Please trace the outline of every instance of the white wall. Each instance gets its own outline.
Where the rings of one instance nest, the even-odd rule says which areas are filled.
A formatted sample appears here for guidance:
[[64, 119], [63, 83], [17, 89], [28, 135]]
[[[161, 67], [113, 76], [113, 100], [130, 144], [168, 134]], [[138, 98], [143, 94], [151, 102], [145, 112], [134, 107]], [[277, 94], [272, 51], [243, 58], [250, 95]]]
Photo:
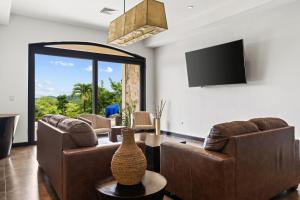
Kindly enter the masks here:
[[[15, 142], [27, 142], [27, 124], [28, 119], [27, 115], [28, 93], [28, 43], [63, 41], [80, 41], [101, 43], [106, 45], [106, 33], [99, 30], [95, 30], [62, 24], [39, 20], [18, 16], [12, 16], [9, 26], [0, 25], [0, 113], [20, 113], [21, 115], [15, 138]], [[152, 76], [153, 78], [153, 49], [145, 48], [142, 43], [138, 43], [125, 49], [129, 51], [146, 57], [147, 61], [147, 109], [151, 109], [154, 101], [153, 98], [154, 94]], [[10, 102], [9, 98], [10, 96], [14, 96], [15, 100]]]
[[[212, 125], [223, 122], [235, 120], [247, 120], [254, 117], [274, 116], [283, 118], [290, 124], [296, 126], [296, 136], [300, 138], [299, 128], [300, 124], [300, 13], [300, 3], [298, 2], [274, 8], [253, 10], [244, 14], [228, 18], [219, 22], [194, 31], [186, 39], [155, 49], [156, 100], [163, 98], [168, 102], [162, 121], [162, 130], [202, 137], [206, 137]], [[202, 88], [189, 88], [188, 83], [185, 59], [185, 52], [232, 41], [244, 38], [245, 47], [246, 67], [248, 84], [213, 86]]]

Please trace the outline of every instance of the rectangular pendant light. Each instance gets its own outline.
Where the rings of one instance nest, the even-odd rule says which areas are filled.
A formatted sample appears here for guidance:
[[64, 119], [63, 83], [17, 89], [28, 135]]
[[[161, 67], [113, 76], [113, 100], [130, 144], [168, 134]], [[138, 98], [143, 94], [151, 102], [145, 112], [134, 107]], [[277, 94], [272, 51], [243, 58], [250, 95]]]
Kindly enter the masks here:
[[122, 46], [126, 46], [133, 43], [147, 38], [160, 32], [164, 31], [168, 29], [165, 10], [163, 3], [155, 0], [143, 0], [143, 1], [125, 13], [121, 16], [117, 18], [110, 23], [108, 37], [108, 43]]

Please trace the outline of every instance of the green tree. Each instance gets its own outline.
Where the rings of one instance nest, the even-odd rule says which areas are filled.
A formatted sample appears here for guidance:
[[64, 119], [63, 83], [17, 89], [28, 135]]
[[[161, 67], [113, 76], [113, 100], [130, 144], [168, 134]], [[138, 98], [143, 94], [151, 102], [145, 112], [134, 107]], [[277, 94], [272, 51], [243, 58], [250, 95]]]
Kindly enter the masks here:
[[[55, 97], [43, 97], [36, 99], [35, 114], [36, 120], [41, 119], [43, 115], [50, 114], [62, 114], [67, 116], [76, 118], [79, 114], [84, 113], [92, 113], [92, 85], [90, 84], [78, 83], [73, 86], [72, 96], [62, 95]], [[98, 88], [98, 100], [99, 98], [98, 107], [101, 115], [105, 114], [105, 108], [110, 105], [118, 103], [121, 107], [122, 101], [122, 82], [113, 81], [109, 79], [111, 90], [106, 89], [103, 85], [103, 81], [102, 80]]]
[[119, 82], [115, 82], [111, 80], [113, 79], [109, 78], [111, 89], [113, 90], [113, 94], [114, 98], [113, 97], [114, 102], [119, 104], [120, 106], [122, 102], [122, 85], [121, 81]]
[[67, 96], [65, 95], [61, 95], [57, 97], [57, 109], [62, 113], [60, 114], [66, 115], [66, 111], [67, 107], [66, 105], [70, 102], [67, 100]]
[[105, 88], [104, 89], [104, 85], [103, 80], [101, 80], [100, 85], [98, 87], [98, 100], [97, 105], [98, 103], [98, 109], [101, 115], [104, 115], [105, 111], [105, 107], [106, 107], [111, 104], [111, 100], [110, 100], [112, 97], [111, 93]]
[[68, 102], [70, 103], [66, 104], [66, 116], [73, 118], [77, 118], [79, 115], [81, 111], [80, 105], [76, 103], [72, 102]]
[[36, 99], [35, 104], [35, 119], [37, 120], [41, 119], [44, 115], [49, 114], [59, 114], [58, 110], [57, 109], [57, 102], [56, 98], [44, 96], [38, 99]]
[[112, 91], [109, 90], [104, 87], [103, 81], [102, 80], [98, 88], [98, 100], [99, 98], [98, 104], [98, 108], [100, 112], [101, 116], [105, 114], [105, 108], [110, 105], [115, 104], [119, 104], [121, 107], [122, 101], [122, 86], [121, 82], [116, 82], [111, 80], [113, 79], [109, 79]]
[[92, 91], [92, 87], [91, 84], [78, 83], [74, 85], [72, 93], [72, 96], [79, 97], [81, 99], [82, 103], [82, 108], [84, 113], [87, 112], [87, 106], [91, 104]]

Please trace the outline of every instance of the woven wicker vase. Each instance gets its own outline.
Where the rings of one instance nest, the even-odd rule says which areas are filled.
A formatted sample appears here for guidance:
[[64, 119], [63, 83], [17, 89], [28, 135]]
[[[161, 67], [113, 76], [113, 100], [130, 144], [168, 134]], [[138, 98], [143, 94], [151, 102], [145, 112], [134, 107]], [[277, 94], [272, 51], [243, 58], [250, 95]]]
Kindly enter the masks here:
[[115, 153], [112, 159], [111, 165], [112, 173], [115, 178], [119, 184], [126, 185], [135, 185], [140, 183], [142, 179], [145, 174], [147, 162], [144, 154], [140, 148], [136, 144], [134, 138], [134, 133], [132, 129], [124, 128], [126, 129], [122, 129], [123, 141], [121, 145]]

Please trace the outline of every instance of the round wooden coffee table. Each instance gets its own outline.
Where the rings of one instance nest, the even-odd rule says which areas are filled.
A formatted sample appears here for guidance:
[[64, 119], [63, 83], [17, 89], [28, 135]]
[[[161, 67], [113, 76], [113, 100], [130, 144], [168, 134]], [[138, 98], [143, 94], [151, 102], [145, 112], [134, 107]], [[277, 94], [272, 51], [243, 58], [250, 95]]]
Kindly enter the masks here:
[[98, 182], [96, 185], [96, 189], [99, 200], [118, 200], [122, 199], [133, 200], [162, 200], [164, 196], [164, 192], [167, 182], [165, 178], [161, 175], [155, 172], [150, 171], [146, 171], [146, 173], [142, 181], [139, 185], [130, 186], [126, 186], [118, 184], [114, 178], [110, 178], [106, 180]]

